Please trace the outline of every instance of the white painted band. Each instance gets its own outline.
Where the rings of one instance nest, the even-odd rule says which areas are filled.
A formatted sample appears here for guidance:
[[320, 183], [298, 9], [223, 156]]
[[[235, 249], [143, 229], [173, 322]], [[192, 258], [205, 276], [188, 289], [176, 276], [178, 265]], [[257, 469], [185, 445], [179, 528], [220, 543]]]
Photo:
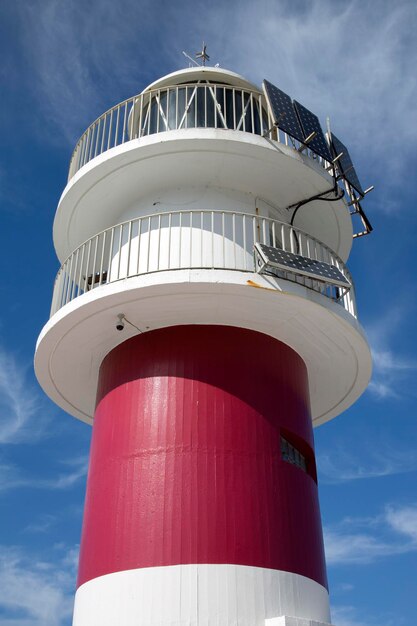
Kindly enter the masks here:
[[76, 591], [73, 626], [201, 626], [265, 626], [265, 619], [288, 615], [323, 622], [330, 622], [328, 593], [326, 589], [311, 579], [289, 572], [246, 566], [223, 564], [196, 564], [146, 568], [118, 572], [102, 576], [87, 582]]

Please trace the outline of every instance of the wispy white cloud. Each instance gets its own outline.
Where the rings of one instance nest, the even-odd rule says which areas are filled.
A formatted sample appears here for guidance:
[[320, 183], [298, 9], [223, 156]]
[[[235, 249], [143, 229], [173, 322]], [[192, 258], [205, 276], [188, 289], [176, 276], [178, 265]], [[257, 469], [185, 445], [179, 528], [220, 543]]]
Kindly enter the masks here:
[[72, 548], [68, 550], [62, 555], [55, 555], [55, 560], [46, 560], [28, 554], [21, 548], [2, 547], [0, 554], [0, 607], [2, 611], [2, 624], [13, 626], [60, 626], [68, 621], [72, 612], [73, 596], [73, 590], [75, 579], [75, 568], [74, 568], [76, 549]]
[[360, 613], [354, 606], [336, 606], [332, 606], [332, 622], [338, 626], [395, 626], [400, 626], [404, 623], [400, 617], [398, 621], [394, 622], [389, 618], [378, 616], [367, 617], [359, 614]]
[[35, 520], [24, 528], [23, 532], [28, 533], [35, 533], [33, 534], [41, 533], [45, 533], [50, 530], [52, 526], [56, 523], [57, 517], [53, 515], [47, 514], [42, 514]]
[[18, 488], [29, 488], [57, 490], [62, 490], [71, 488], [86, 475], [88, 467], [88, 461], [87, 457], [79, 457], [64, 463], [68, 468], [67, 471], [58, 473], [56, 477], [46, 479], [41, 477], [25, 474], [18, 466], [5, 462], [0, 462], [0, 493], [12, 490]]
[[413, 545], [417, 546], [417, 506], [410, 506], [397, 509], [391, 506], [387, 508], [386, 515], [386, 520], [392, 529], [408, 538], [411, 541]]
[[[372, 3], [353, 0], [335, 4], [332, 0], [292, 3], [269, 0], [253, 3], [248, 0], [205, 4], [201, 2], [190, 11], [187, 5], [163, 3], [164, 20], [171, 28], [161, 28], [160, 15], [148, 0], [137, 3], [132, 0], [90, 2], [88, 12], [80, 2], [63, 3], [58, 0], [43, 0], [22, 5], [21, 15], [25, 36], [24, 40], [32, 78], [28, 87], [34, 91], [45, 114], [57, 130], [73, 140], [85, 123], [100, 114], [110, 94], [123, 91], [128, 96], [159, 76], [161, 66], [168, 72], [185, 66], [181, 52], [184, 48], [193, 53], [205, 38], [208, 42], [212, 62], [244, 74], [259, 85], [264, 75], [321, 116], [331, 115], [333, 127], [351, 147], [357, 163], [372, 172], [375, 161], [386, 178], [396, 182], [408, 171], [404, 166], [417, 138], [417, 80], [415, 72], [417, 16], [413, 2], [405, 1], [394, 4], [381, 0], [376, 11]], [[386, 196], [385, 210], [392, 210], [392, 199]]]
[[324, 537], [327, 563], [331, 565], [346, 564], [367, 564], [386, 557], [417, 551], [417, 505], [395, 507], [391, 505], [380, 515], [370, 518], [346, 518], [338, 525], [325, 528]]
[[400, 304], [389, 309], [384, 316], [367, 327], [367, 333], [372, 347], [373, 369], [373, 375], [368, 389], [376, 398], [384, 399], [388, 397], [399, 398], [404, 390], [404, 382], [409, 387], [410, 376], [414, 376], [417, 369], [417, 360], [394, 350], [391, 346], [397, 335], [404, 327], [410, 314], [410, 307], [408, 303], [405, 307]]
[[47, 413], [44, 408], [40, 393], [30, 381], [28, 374], [28, 366], [19, 362], [15, 355], [0, 347], [0, 444], [10, 444], [36, 441], [43, 434], [48, 417]]
[[[158, 11], [150, 11], [151, 3], [145, 0], [138, 3], [125, 0], [115, 3], [108, 0], [92, 1], [87, 10], [81, 2], [64, 3], [59, 0], [36, 0], [21, 5], [19, 9], [22, 26], [22, 44], [25, 49], [32, 76], [27, 87], [36, 98], [48, 124], [47, 132], [42, 124], [42, 136], [48, 141], [54, 141], [57, 132], [73, 142], [80, 133], [80, 124], [90, 123], [107, 108], [114, 103], [105, 98], [129, 85], [135, 93], [128, 93], [125, 97], [135, 94], [139, 87], [134, 88], [136, 77], [151, 63], [152, 49], [156, 44], [151, 37], [152, 24], [160, 23]], [[140, 40], [143, 44], [148, 41], [146, 67], [134, 53]]]
[[352, 446], [335, 446], [330, 454], [319, 453], [317, 459], [320, 481], [326, 484], [335, 484], [365, 479], [371, 479], [417, 471], [417, 452], [412, 448], [396, 447], [385, 445], [381, 443], [371, 449], [367, 448], [366, 454], [362, 454], [361, 445], [357, 441], [354, 447], [356, 453], [352, 453]]

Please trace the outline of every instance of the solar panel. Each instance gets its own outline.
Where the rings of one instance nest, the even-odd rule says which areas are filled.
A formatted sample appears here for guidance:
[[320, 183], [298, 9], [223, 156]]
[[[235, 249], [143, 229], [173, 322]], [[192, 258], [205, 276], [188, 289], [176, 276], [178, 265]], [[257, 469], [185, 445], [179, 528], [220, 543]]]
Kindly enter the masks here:
[[331, 154], [320, 124], [318, 117], [308, 109], [295, 100], [294, 101], [294, 106], [304, 133], [305, 139], [315, 131], [316, 136], [307, 146], [314, 152], [331, 163], [332, 159]]
[[331, 132], [331, 143], [334, 154], [334, 158], [341, 153], [344, 153], [337, 163], [342, 175], [353, 188], [363, 197], [364, 193], [361, 184], [359, 180], [348, 150], [344, 144]]
[[339, 269], [325, 262], [315, 260], [273, 247], [258, 243], [254, 246], [264, 263], [270, 266], [281, 270], [288, 271], [327, 283], [350, 289], [351, 285]]
[[275, 124], [281, 129], [289, 135], [302, 143], [305, 137], [304, 136], [290, 97], [284, 92], [266, 80], [263, 80], [263, 86], [265, 95], [271, 109]]

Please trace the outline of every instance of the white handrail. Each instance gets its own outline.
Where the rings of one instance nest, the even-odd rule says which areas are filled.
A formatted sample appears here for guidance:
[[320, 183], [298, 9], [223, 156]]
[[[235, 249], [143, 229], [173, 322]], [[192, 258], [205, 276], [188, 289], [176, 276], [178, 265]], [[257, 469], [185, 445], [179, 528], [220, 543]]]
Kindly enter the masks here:
[[[150, 90], [121, 102], [104, 113], [92, 123], [79, 139], [73, 152], [69, 169], [69, 179], [89, 161], [110, 149], [131, 140], [137, 139], [148, 135], [172, 130], [194, 128], [215, 128], [241, 131], [262, 135], [274, 125], [268, 107], [262, 92], [219, 84], [198, 82]], [[298, 149], [301, 145], [279, 129], [273, 129], [270, 139]], [[324, 160], [307, 149], [306, 154], [326, 167]]]
[[184, 269], [221, 269], [254, 272], [255, 268], [253, 249], [256, 242], [276, 247], [317, 260], [326, 262], [338, 268], [352, 285], [351, 289], [345, 294], [338, 288], [310, 278], [286, 272], [278, 272], [281, 277], [301, 284], [338, 302], [356, 318], [356, 305], [352, 278], [343, 261], [327, 246], [303, 231], [284, 222], [251, 214], [216, 210], [188, 210], [153, 214], [127, 221], [102, 231], [79, 246], [65, 261], [58, 272], [55, 282], [51, 310], [51, 316], [67, 303], [85, 293], [109, 283], [139, 275], [162, 271]]

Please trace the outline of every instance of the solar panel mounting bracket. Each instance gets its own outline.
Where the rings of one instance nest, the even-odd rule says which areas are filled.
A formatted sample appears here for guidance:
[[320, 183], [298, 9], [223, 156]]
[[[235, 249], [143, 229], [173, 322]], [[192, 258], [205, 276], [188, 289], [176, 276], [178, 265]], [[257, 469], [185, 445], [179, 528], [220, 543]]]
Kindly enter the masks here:
[[306, 149], [308, 148], [309, 143], [314, 140], [317, 135], [317, 132], [313, 131], [308, 137], [306, 137], [303, 143], [303, 145], [298, 148], [298, 152], [301, 153]]

